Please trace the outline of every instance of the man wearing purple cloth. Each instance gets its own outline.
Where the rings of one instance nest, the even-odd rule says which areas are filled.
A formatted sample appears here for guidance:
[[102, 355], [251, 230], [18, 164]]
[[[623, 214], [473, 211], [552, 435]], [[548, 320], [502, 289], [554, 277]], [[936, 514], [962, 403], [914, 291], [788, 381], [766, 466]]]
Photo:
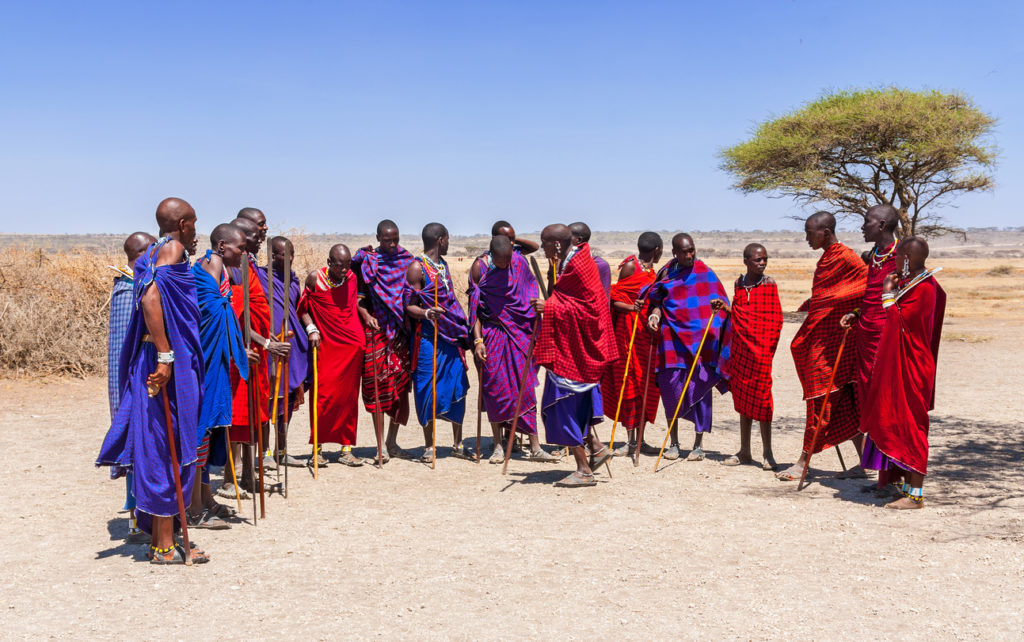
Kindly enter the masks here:
[[[712, 304], [716, 299], [728, 303], [728, 297], [723, 285], [713, 271], [696, 257], [695, 245], [690, 234], [678, 233], [672, 239], [673, 259], [660, 270], [653, 284], [641, 292], [640, 297], [647, 297], [650, 305], [648, 324], [650, 330], [658, 334], [658, 383], [667, 419], [671, 422], [681, 396], [685, 394], [678, 416], [693, 422], [696, 434], [693, 448], [687, 457], [687, 461], [699, 461], [705, 458], [702, 444], [703, 434], [712, 430], [712, 391], [716, 386], [723, 393], [728, 389], [727, 378], [721, 373], [729, 352], [725, 337], [725, 315]], [[677, 459], [679, 455], [678, 419], [670, 426], [672, 445], [663, 455], [668, 459]], [[698, 347], [710, 320], [711, 326], [700, 353]], [[694, 368], [688, 389], [682, 390], [692, 367]]]
[[492, 428], [494, 449], [489, 460], [493, 465], [504, 462], [503, 431], [511, 429], [520, 382], [527, 376], [526, 386], [516, 431], [529, 436], [530, 450], [526, 456], [529, 461], [554, 462], [560, 459], [541, 448], [537, 433], [536, 403], [537, 367], [527, 362], [526, 351], [537, 315], [529, 300], [538, 298], [539, 288], [526, 259], [514, 248], [512, 240], [503, 234], [492, 237], [488, 252], [478, 258], [471, 267], [469, 278], [469, 319], [474, 341], [473, 351], [481, 371], [482, 388], [480, 394]]
[[[161, 202], [155, 214], [162, 238], [139, 257], [134, 267], [134, 306], [121, 358], [121, 402], [115, 418], [105, 438], [96, 464], [115, 467], [115, 475], [131, 470], [139, 527], [152, 534], [149, 559], [154, 565], [183, 563], [188, 552], [175, 545], [174, 534], [178, 506], [168, 431], [173, 435], [183, 495], [191, 497], [197, 453], [197, 433], [204, 372], [199, 334], [200, 314], [194, 278], [187, 259], [196, 246], [194, 209], [182, 199], [168, 198]], [[171, 407], [172, 427], [166, 425], [162, 395], [166, 395]], [[190, 552], [193, 562], [208, 562], [207, 555], [197, 548]], [[151, 397], [149, 389], [160, 391]]]

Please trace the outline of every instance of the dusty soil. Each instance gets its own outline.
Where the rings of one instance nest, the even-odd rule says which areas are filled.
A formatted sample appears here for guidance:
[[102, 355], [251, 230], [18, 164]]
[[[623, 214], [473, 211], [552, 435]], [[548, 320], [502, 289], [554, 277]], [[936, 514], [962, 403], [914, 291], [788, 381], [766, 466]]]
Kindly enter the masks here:
[[[718, 463], [738, 447], [737, 419], [728, 396], [715, 399], [715, 430], [705, 442], [711, 459], [700, 463], [674, 462], [654, 474], [652, 457], [643, 457], [639, 468], [617, 459], [595, 489], [568, 490], [551, 487], [570, 467], [513, 461], [506, 477], [494, 466], [441, 457], [436, 468], [395, 460], [382, 470], [329, 465], [315, 482], [304, 469], [292, 469], [290, 498], [268, 497], [267, 519], [251, 524], [251, 504], [244, 504], [243, 520], [228, 531], [195, 531], [192, 536], [213, 558], [209, 565], [160, 569], [144, 562], [144, 546], [124, 544], [123, 484], [91, 465], [109, 421], [104, 379], [39, 382], [0, 380], [0, 446], [12, 462], [3, 494], [8, 523], [1, 535], [3, 637], [312, 638], [661, 638], [1017, 638], [1024, 629], [1024, 445], [1022, 375], [1020, 269], [949, 260], [940, 279], [950, 293], [950, 311], [941, 353], [926, 510], [891, 512], [860, 490], [865, 481], [837, 481], [830, 476], [841, 468], [833, 450], [814, 457], [815, 482], [801, 493], [756, 467], [727, 468]], [[782, 464], [794, 461], [801, 445], [803, 403], [787, 346], [797, 326], [787, 322], [776, 364], [776, 456]], [[812, 259], [773, 263], [789, 310], [807, 293]], [[373, 435], [368, 416], [362, 419], [358, 453], [370, 457]], [[399, 444], [416, 450], [423, 445], [420, 429], [404, 429]], [[708, 261], [726, 278], [734, 278], [737, 260]], [[308, 429], [304, 410], [292, 427], [295, 445]], [[660, 444], [665, 419], [647, 433]], [[841, 449], [848, 465], [856, 456], [849, 444]], [[451, 443], [447, 426], [441, 425], [439, 443]], [[475, 433], [475, 415], [468, 412], [467, 435]]]

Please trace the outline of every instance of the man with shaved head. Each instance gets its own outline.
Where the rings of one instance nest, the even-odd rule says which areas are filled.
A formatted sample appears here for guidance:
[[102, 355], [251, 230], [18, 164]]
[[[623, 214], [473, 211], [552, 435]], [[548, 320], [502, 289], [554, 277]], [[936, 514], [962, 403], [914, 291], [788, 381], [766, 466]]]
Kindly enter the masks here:
[[[320, 443], [338, 443], [343, 447], [339, 462], [348, 466], [361, 466], [363, 462], [350, 451], [357, 439], [359, 388], [364, 359], [366, 336], [359, 317], [357, 278], [351, 270], [351, 255], [347, 245], [337, 244], [330, 248], [326, 266], [308, 273], [298, 307], [303, 327], [295, 329], [308, 337], [310, 348], [318, 351], [318, 364], [316, 398], [309, 401], [318, 405], [318, 439]], [[310, 444], [313, 440], [311, 412], [310, 417]]]
[[390, 419], [386, 441], [387, 455], [410, 457], [397, 446], [398, 428], [408, 422], [409, 410], [408, 398], [410, 382], [410, 341], [406, 327], [403, 295], [408, 267], [414, 260], [411, 254], [399, 245], [399, 228], [393, 220], [385, 219], [378, 223], [376, 233], [378, 246], [361, 248], [352, 259], [352, 269], [359, 281], [359, 314], [364, 328], [366, 347], [362, 378], [362, 395], [365, 409], [372, 414], [388, 415]]
[[468, 346], [469, 327], [466, 316], [458, 300], [448, 264], [443, 257], [447, 254], [449, 239], [448, 231], [441, 223], [428, 223], [422, 230], [423, 253], [408, 266], [404, 297], [406, 313], [416, 328], [415, 357], [413, 367], [413, 386], [417, 417], [423, 429], [427, 447], [421, 459], [428, 463], [436, 459], [436, 445], [433, 440], [432, 420], [442, 419], [451, 422], [453, 433], [453, 455], [460, 458], [471, 458], [462, 443], [462, 426], [465, 409], [465, 399], [469, 386], [463, 352]]
[[[796, 464], [778, 473], [777, 477], [784, 482], [801, 478], [808, 456], [858, 436], [860, 414], [856, 388], [857, 366], [854, 336], [847, 336], [841, 362], [836, 362], [844, 335], [839, 320], [859, 306], [864, 294], [867, 268], [859, 255], [836, 239], [836, 220], [831, 213], [822, 211], [811, 215], [805, 222], [805, 237], [811, 249], [824, 251], [814, 271], [811, 297], [798, 310], [808, 313], [791, 344], [791, 350], [806, 401], [806, 421], [802, 452]], [[821, 426], [816, 425], [816, 418], [825, 403], [829, 406]], [[848, 334], [856, 334], [853, 328]]]
[[[133, 301], [134, 267], [136, 261], [143, 252], [157, 240], [151, 235], [144, 232], [135, 232], [125, 239], [123, 246], [127, 261], [125, 265], [107, 266], [118, 273], [114, 281], [109, 303], [108, 366], [108, 397], [111, 419], [113, 421], [120, 403], [120, 360], [123, 344], [131, 318]], [[141, 540], [144, 536], [137, 526], [135, 516], [135, 500], [131, 493], [132, 475], [129, 471], [126, 476], [126, 500], [122, 510], [129, 512], [129, 522], [128, 537], [129, 541]]]
[[[200, 314], [188, 255], [196, 249], [194, 209], [182, 199], [168, 198], [160, 203], [155, 214], [162, 238], [145, 250], [135, 262], [133, 310], [122, 351], [119, 389], [123, 392], [118, 410], [102, 446], [96, 465], [112, 466], [116, 476], [129, 470], [133, 472], [132, 492], [135, 498], [139, 528], [152, 534], [149, 558], [153, 564], [181, 564], [187, 556], [197, 563], [210, 559], [198, 547], [187, 551], [175, 544], [174, 534], [178, 505], [171, 447], [176, 449], [181, 487], [184, 497], [192, 496], [203, 369], [199, 330]], [[162, 394], [173, 409], [171, 426], [166, 425]]]
[[536, 401], [537, 367], [527, 361], [526, 351], [534, 328], [536, 313], [531, 303], [539, 294], [538, 285], [528, 263], [507, 235], [500, 234], [492, 237], [488, 252], [474, 261], [469, 277], [469, 321], [473, 336], [473, 349], [481, 377], [481, 398], [492, 428], [494, 448], [489, 461], [495, 464], [504, 462], [504, 431], [510, 430], [515, 414], [518, 390], [522, 379], [526, 377], [526, 386], [517, 424], [517, 431], [528, 436], [530, 449], [526, 456], [530, 461], [547, 462], [558, 461], [558, 457], [542, 450], [537, 432]]
[[894, 483], [901, 477], [905, 480], [898, 492], [901, 497], [885, 506], [891, 509], [918, 509], [924, 506], [923, 483], [927, 470], [929, 419], [928, 412], [934, 408], [937, 356], [941, 338], [946, 295], [933, 276], [942, 268], [927, 269], [928, 245], [923, 239], [911, 237], [899, 242], [895, 256], [896, 271], [886, 275], [882, 285], [881, 301], [886, 315], [862, 415], [861, 430], [867, 434], [862, 460], [863, 467], [878, 470]]
[[[669, 459], [678, 459], [679, 452], [678, 417], [693, 421], [695, 433], [694, 445], [687, 457], [687, 461], [701, 461], [706, 458], [702, 447], [704, 434], [711, 431], [713, 406], [712, 393], [716, 386], [723, 394], [728, 387], [724, 371], [729, 355], [725, 318], [716, 308], [715, 300], [728, 303], [728, 297], [724, 287], [713, 270], [698, 258], [694, 242], [690, 234], [678, 233], [672, 239], [673, 259], [660, 270], [651, 287], [639, 295], [649, 300], [648, 328], [657, 335], [658, 349], [657, 380], [667, 418], [670, 422], [679, 407], [678, 416], [670, 427], [671, 446], [663, 455]], [[705, 339], [705, 329], [711, 324]]]
[[491, 234], [492, 238], [498, 236], [505, 236], [511, 241], [515, 250], [524, 255], [527, 255], [535, 252], [539, 249], [539, 245], [535, 242], [526, 238], [518, 237], [512, 225], [507, 221], [503, 220], [499, 220], [492, 225]]
[[[556, 483], [563, 487], [595, 486], [594, 471], [611, 456], [611, 450], [598, 440], [592, 428], [596, 406], [600, 408], [600, 381], [605, 371], [617, 357], [608, 301], [587, 242], [575, 244], [568, 227], [560, 223], [544, 227], [541, 237], [541, 245], [546, 257], [556, 265], [551, 294], [547, 300], [535, 300], [534, 305], [542, 320], [534, 354], [535, 363], [548, 369], [542, 401], [542, 416], [547, 434], [547, 442], [569, 447], [577, 465], [576, 471]], [[590, 447], [591, 458], [588, 462], [585, 445]]]

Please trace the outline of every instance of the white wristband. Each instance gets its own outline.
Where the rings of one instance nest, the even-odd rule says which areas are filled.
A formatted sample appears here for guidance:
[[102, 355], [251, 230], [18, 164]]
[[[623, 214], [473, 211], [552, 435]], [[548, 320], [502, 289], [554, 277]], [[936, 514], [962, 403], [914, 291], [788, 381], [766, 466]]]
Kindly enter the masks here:
[[157, 364], [173, 364], [175, 359], [173, 350], [166, 352], [157, 352]]
[[270, 338], [266, 338], [264, 343], [263, 346], [264, 350], [265, 350], [269, 349], [271, 342]]
[[317, 327], [316, 327], [314, 323], [309, 323], [305, 328], [305, 330], [307, 334], [307, 336], [319, 332]]

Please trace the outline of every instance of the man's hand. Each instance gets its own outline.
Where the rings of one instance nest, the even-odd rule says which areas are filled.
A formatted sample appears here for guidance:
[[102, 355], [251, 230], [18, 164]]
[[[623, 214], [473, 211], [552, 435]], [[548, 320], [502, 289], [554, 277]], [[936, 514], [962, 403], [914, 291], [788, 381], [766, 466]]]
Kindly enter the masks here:
[[638, 298], [633, 305], [633, 311], [639, 313], [642, 309], [645, 303], [644, 300]]
[[320, 332], [316, 331], [308, 335], [309, 344], [313, 348], [319, 348], [321, 341], [321, 337]]
[[727, 302], [721, 299], [713, 299], [711, 302], [711, 306], [715, 311], [724, 310], [727, 315], [731, 312], [731, 308]]
[[896, 290], [898, 283], [898, 275], [894, 272], [889, 274], [884, 278], [882, 286], [882, 293], [888, 293], [893, 292]]
[[367, 310], [364, 308], [360, 307], [358, 308], [360, 317], [364, 326], [375, 333], [380, 332], [380, 325], [376, 318]]
[[247, 349], [246, 351], [248, 360], [250, 364], [256, 364], [260, 361], [260, 357], [258, 352], [254, 349]]
[[277, 357], [284, 358], [289, 356], [291, 350], [291, 346], [289, 342], [280, 342], [271, 340], [267, 350], [268, 352]]
[[432, 321], [437, 321], [443, 316], [444, 312], [444, 308], [440, 307], [432, 307], [426, 309], [425, 314], [425, 319]]
[[474, 354], [477, 359], [482, 362], [485, 362], [487, 358], [487, 353], [485, 345], [483, 341], [479, 341], [481, 342], [475, 344], [473, 351]]
[[535, 309], [538, 314], [543, 314], [545, 305], [544, 301], [540, 299], [531, 299], [530, 302]]
[[152, 374], [147, 377], [147, 387], [156, 388], [163, 388], [169, 381], [172, 371], [171, 364], [157, 364], [156, 368]]
[[841, 318], [839, 323], [842, 328], [847, 328], [851, 327], [857, 318], [857, 315], [851, 312], [846, 314]]
[[648, 316], [648, 329], [654, 332], [658, 332], [660, 326], [661, 316], [661, 309], [656, 309]]

